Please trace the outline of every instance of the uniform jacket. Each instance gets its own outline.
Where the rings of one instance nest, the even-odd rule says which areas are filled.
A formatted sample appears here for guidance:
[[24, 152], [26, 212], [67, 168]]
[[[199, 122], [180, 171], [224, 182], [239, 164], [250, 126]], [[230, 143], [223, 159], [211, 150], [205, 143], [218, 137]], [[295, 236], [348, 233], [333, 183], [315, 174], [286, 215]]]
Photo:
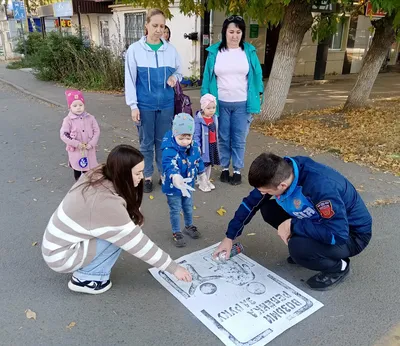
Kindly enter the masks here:
[[197, 143], [193, 141], [191, 146], [189, 148], [185, 148], [178, 145], [173, 136], [172, 131], [168, 131], [163, 139], [162, 148], [162, 165], [163, 169], [162, 180], [162, 192], [168, 195], [182, 195], [181, 191], [173, 186], [172, 179], [172, 175], [179, 174], [184, 178], [192, 178], [192, 181], [187, 185], [194, 186], [197, 175], [203, 173], [205, 169], [203, 161], [200, 153], [200, 149]]
[[[358, 235], [371, 233], [372, 219], [362, 199], [354, 187], [345, 177], [335, 170], [322, 164], [316, 162], [309, 158], [299, 156], [291, 158], [284, 158], [292, 164], [294, 172], [294, 181], [285, 193], [276, 197], [276, 201], [286, 212], [292, 216], [291, 227], [292, 234], [312, 238], [322, 243], [334, 245], [345, 243], [351, 233]], [[265, 202], [272, 197], [268, 195], [263, 195], [255, 188], [242, 202], [228, 226], [227, 237], [233, 240], [240, 235], [244, 227]]]
[[[66, 150], [68, 151], [69, 165], [74, 169], [80, 171], [87, 171], [99, 165], [96, 156], [96, 148], [100, 134], [100, 129], [95, 117], [90, 114], [85, 112], [80, 115], [76, 115], [70, 112], [64, 119], [60, 131], [60, 138], [67, 146]], [[93, 149], [86, 150], [83, 154], [88, 160], [88, 166], [84, 168], [79, 166], [79, 160], [82, 158], [82, 153], [78, 147], [79, 143], [86, 143], [91, 145]], [[76, 149], [72, 151], [69, 147], [72, 147]]]
[[[203, 161], [206, 163], [210, 162], [209, 141], [209, 129], [201, 114], [200, 111], [196, 113], [194, 120], [195, 120], [195, 131], [194, 138], [195, 142], [199, 145], [201, 152]], [[215, 130], [217, 141], [218, 146], [218, 121], [216, 115], [212, 117], [216, 127], [216, 132]]]
[[144, 36], [138, 41], [132, 44], [128, 49], [125, 60], [125, 96], [127, 105], [132, 109], [155, 110], [162, 110], [174, 107], [174, 89], [167, 85], [168, 78], [172, 75], [176, 77], [177, 81], [181, 81], [182, 77], [180, 58], [174, 46], [162, 39], [163, 44], [155, 53], [146, 43], [146, 37]]
[[[262, 77], [262, 70], [257, 54], [256, 48], [252, 45], [244, 41], [244, 50], [246, 54], [249, 65], [248, 82], [247, 109], [247, 113], [256, 114], [260, 113], [261, 104], [260, 101], [260, 94], [264, 94], [264, 87]], [[214, 70], [219, 47], [221, 43], [220, 41], [206, 49], [209, 53], [207, 59], [204, 71], [201, 91], [201, 95], [209, 93], [216, 97], [218, 101], [217, 77]], [[217, 113], [219, 116], [219, 108], [217, 102]]]

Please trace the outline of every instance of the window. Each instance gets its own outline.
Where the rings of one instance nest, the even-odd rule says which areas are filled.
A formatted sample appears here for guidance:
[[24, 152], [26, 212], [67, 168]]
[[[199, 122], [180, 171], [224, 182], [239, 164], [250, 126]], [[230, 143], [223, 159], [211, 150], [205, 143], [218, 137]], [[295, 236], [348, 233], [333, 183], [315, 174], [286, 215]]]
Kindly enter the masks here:
[[125, 16], [125, 36], [126, 44], [129, 45], [137, 41], [143, 36], [145, 35], [145, 33], [144, 28], [146, 12], [143, 12], [139, 13], [126, 13]]
[[109, 25], [108, 21], [105, 21], [101, 20], [100, 23], [101, 41], [102, 45], [109, 48], [110, 44]]
[[330, 49], [339, 50], [341, 50], [342, 46], [342, 42], [345, 25], [345, 22], [341, 19], [340, 19], [337, 25], [337, 29], [336, 33], [332, 36], [331, 44], [330, 45]]

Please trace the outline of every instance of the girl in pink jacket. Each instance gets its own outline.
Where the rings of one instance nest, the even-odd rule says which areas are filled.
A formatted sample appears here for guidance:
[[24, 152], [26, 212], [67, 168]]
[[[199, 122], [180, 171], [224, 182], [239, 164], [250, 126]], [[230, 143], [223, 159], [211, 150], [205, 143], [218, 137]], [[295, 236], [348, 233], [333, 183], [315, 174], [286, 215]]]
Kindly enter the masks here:
[[95, 117], [85, 111], [85, 102], [82, 92], [75, 90], [67, 90], [65, 93], [69, 110], [69, 114], [64, 118], [60, 133], [60, 137], [63, 142], [67, 144], [66, 149], [68, 153], [69, 161], [69, 165], [74, 171], [75, 180], [78, 180], [82, 173], [98, 166], [96, 155], [96, 145], [97, 145], [100, 133], [100, 129]]

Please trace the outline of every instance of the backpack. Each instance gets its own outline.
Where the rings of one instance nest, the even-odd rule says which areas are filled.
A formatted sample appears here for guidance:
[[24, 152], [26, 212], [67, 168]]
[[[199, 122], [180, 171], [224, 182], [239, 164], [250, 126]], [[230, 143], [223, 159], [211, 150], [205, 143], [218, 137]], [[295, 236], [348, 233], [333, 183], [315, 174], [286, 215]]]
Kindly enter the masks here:
[[191, 114], [189, 115], [193, 116], [192, 108], [192, 104], [189, 96], [185, 95], [182, 90], [182, 88], [179, 82], [177, 82], [175, 88], [174, 87], [175, 93], [175, 114], [184, 113]]

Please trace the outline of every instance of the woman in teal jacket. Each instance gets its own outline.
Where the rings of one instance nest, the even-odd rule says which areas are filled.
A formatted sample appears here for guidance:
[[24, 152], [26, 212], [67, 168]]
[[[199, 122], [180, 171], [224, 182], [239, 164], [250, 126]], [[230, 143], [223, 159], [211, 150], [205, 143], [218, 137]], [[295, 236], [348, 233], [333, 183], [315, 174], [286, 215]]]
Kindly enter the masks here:
[[[239, 16], [230, 16], [224, 21], [222, 29], [222, 40], [208, 48], [208, 56], [204, 72], [201, 94], [210, 93], [218, 99], [217, 108], [219, 127], [219, 138], [220, 160], [223, 170], [220, 178], [222, 182], [229, 182], [233, 185], [239, 185], [241, 181], [241, 170], [244, 166], [245, 144], [253, 114], [259, 113], [264, 89], [262, 78], [262, 70], [257, 55], [256, 48], [250, 44], [244, 41], [246, 25], [243, 18]], [[229, 168], [232, 160], [233, 176], [230, 176]]]

